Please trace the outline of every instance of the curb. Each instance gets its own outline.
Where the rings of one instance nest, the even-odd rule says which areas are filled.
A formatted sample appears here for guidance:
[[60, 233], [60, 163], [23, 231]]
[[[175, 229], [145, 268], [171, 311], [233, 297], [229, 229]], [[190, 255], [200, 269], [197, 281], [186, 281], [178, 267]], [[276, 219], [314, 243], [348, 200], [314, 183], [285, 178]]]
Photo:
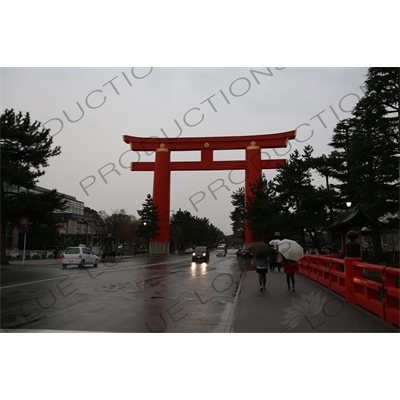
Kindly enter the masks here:
[[245, 272], [242, 272], [241, 275], [240, 279], [233, 304], [232, 309], [225, 327], [224, 333], [231, 333], [231, 331], [233, 323], [236, 313], [237, 304], [241, 293], [242, 284], [245, 276]]

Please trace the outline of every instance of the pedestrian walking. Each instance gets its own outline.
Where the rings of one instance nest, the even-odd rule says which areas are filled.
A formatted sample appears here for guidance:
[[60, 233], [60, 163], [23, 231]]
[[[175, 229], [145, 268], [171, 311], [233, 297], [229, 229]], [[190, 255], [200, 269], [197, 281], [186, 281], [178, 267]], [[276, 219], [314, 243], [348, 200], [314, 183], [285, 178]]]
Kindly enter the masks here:
[[279, 272], [281, 271], [282, 265], [282, 257], [281, 252], [280, 254], [278, 250], [276, 253], [276, 267], [277, 267]]
[[253, 264], [256, 268], [256, 273], [260, 274], [259, 275], [259, 277], [260, 291], [261, 291], [265, 290], [266, 280], [266, 275], [268, 271], [268, 258], [269, 258], [267, 253], [257, 253], [253, 260]]
[[286, 275], [286, 279], [288, 290], [290, 290], [291, 289], [290, 282], [292, 285], [292, 290], [294, 293], [295, 289], [295, 273], [298, 272], [298, 266], [297, 262], [286, 258], [282, 256], [283, 260], [284, 272]]
[[55, 247], [53, 249], [53, 255], [55, 261], [57, 259], [58, 249], [59, 248]]
[[270, 271], [274, 271], [276, 266], [276, 259], [277, 253], [276, 249], [272, 246], [271, 247], [271, 251], [269, 257], [269, 259]]

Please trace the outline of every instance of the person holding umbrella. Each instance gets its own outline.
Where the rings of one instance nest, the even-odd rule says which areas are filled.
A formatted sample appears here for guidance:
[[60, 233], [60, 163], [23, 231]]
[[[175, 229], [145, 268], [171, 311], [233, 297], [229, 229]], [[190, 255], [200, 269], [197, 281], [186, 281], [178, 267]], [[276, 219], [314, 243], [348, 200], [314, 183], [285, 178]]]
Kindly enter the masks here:
[[249, 252], [253, 254], [254, 258], [253, 261], [256, 268], [256, 273], [258, 273], [259, 277], [260, 291], [265, 290], [266, 280], [266, 275], [268, 271], [268, 262], [270, 251], [270, 247], [263, 242], [255, 242], [248, 245], [247, 248]]
[[284, 272], [286, 275], [286, 279], [288, 290], [291, 290], [290, 283], [292, 283], [292, 290], [294, 293], [295, 289], [295, 273], [298, 272], [298, 268], [297, 261], [287, 259], [283, 256], [282, 255], [283, 260]]
[[256, 268], [256, 273], [258, 273], [259, 277], [260, 291], [261, 291], [265, 290], [266, 280], [266, 275], [268, 271], [268, 262], [269, 254], [265, 252], [258, 252], [255, 257], [254, 260]]
[[282, 255], [283, 260], [284, 272], [286, 275], [286, 280], [289, 291], [291, 289], [290, 284], [292, 284], [292, 291], [295, 292], [295, 278], [294, 274], [298, 271], [298, 266], [297, 261], [301, 259], [304, 255], [303, 249], [297, 242], [287, 239], [281, 240], [278, 246], [278, 250]]

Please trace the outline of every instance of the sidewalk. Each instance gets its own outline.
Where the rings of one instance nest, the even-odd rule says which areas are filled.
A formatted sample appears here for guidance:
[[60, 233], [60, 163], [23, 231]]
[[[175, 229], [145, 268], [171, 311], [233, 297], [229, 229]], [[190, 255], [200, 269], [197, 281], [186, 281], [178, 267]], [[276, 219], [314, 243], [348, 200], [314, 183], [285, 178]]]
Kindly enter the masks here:
[[399, 332], [399, 328], [387, 323], [368, 311], [354, 304], [347, 303], [342, 297], [311, 280], [299, 274], [295, 274], [296, 284], [296, 292], [287, 291], [286, 274], [276, 271], [267, 273], [266, 291], [259, 291], [258, 274], [254, 271], [247, 271], [242, 275], [235, 313], [231, 327], [230, 332], [235, 333], [362, 333], [367, 332], [373, 333]]

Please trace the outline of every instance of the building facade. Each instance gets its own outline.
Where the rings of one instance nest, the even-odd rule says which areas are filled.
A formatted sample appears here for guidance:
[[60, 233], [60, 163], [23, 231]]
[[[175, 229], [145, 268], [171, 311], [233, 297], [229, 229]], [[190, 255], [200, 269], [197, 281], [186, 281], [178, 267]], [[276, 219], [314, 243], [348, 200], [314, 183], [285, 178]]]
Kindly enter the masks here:
[[[58, 229], [60, 234], [87, 234], [87, 242], [96, 235], [99, 225], [99, 220], [85, 215], [84, 212], [84, 203], [78, 200], [73, 196], [63, 193], [57, 192], [59, 196], [64, 198], [67, 204], [66, 210], [56, 210], [52, 213], [57, 222]], [[19, 232], [18, 228], [6, 228], [6, 249], [13, 249], [18, 247], [18, 238]], [[29, 191], [37, 194], [50, 192], [50, 190], [36, 185], [35, 188]], [[11, 187], [10, 186], [5, 189], [9, 193], [18, 193], [21, 191], [27, 191], [23, 188]]]

